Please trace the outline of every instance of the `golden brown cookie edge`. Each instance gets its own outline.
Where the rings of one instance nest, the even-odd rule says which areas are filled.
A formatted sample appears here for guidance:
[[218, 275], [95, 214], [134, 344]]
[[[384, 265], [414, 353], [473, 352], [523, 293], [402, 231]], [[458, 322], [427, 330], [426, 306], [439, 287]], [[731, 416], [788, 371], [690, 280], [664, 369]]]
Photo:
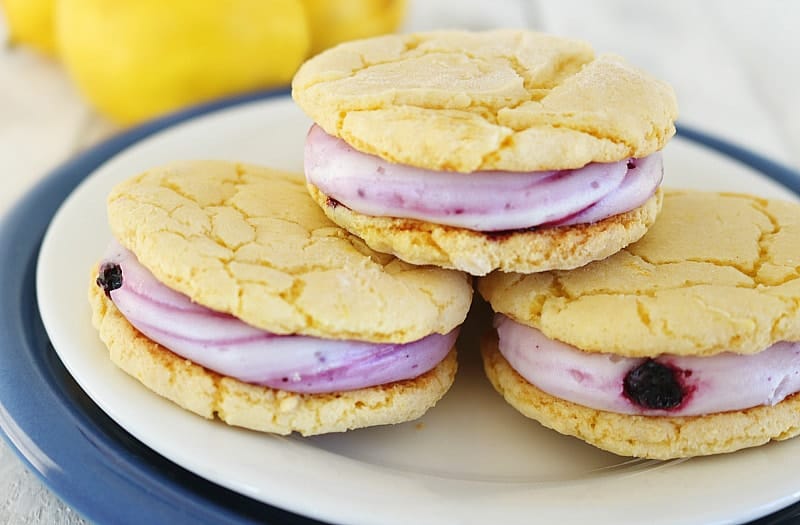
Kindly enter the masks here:
[[733, 452], [741, 449], [763, 445], [771, 440], [780, 441], [800, 435], [800, 395], [795, 394], [774, 406], [760, 406], [744, 410], [698, 416], [674, 417], [627, 415], [598, 410], [576, 404], [547, 394], [527, 381], [513, 369], [497, 348], [497, 337], [493, 332], [482, 337], [481, 348], [485, 373], [495, 389], [508, 403], [522, 414], [559, 433], [580, 439], [598, 448], [620, 455], [662, 460]]
[[379, 425], [401, 423], [419, 418], [441, 399], [453, 383], [457, 367], [455, 346], [443, 361], [433, 369], [416, 378], [364, 389], [326, 394], [300, 394], [246, 383], [218, 374], [179, 356], [147, 338], [132, 327], [94, 282], [94, 271], [88, 294], [92, 310], [92, 321], [108, 351], [113, 363], [152, 391], [183, 408], [208, 419], [218, 418], [227, 424], [259, 431], [285, 435], [295, 432], [307, 436]]
[[362, 238], [371, 249], [391, 254], [411, 264], [435, 266], [463, 271], [479, 277], [497, 269], [504, 272], [534, 273], [557, 269], [569, 270], [609, 256], [642, 237], [655, 221], [662, 205], [662, 193], [660, 189], [643, 205], [630, 211], [590, 224], [522, 231], [487, 233], [410, 219], [368, 216], [354, 211], [323, 194], [315, 185], [308, 183], [309, 192], [330, 219], [341, 227]]

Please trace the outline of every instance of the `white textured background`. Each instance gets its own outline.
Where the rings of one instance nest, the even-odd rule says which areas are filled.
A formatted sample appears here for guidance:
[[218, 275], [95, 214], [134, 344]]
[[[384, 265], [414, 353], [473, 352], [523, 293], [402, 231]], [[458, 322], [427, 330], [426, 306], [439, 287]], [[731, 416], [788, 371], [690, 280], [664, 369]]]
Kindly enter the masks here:
[[[653, 1], [633, 0], [411, 0], [411, 10], [404, 29], [417, 30], [453, 27], [476, 29], [492, 27], [530, 27], [590, 41], [599, 52], [616, 52], [671, 83], [677, 91], [681, 113], [680, 121], [745, 146], [800, 170], [800, 2], [793, 0], [708, 0], [701, 2], [690, 0]], [[0, 215], [35, 182], [74, 153], [94, 143], [115, 129], [93, 114], [79, 98], [58, 66], [23, 50], [2, 49], [0, 57]], [[24, 467], [5, 444], [0, 441], [0, 524], [75, 524], [83, 521], [53, 496]], [[6, 31], [0, 18], [0, 43]]]

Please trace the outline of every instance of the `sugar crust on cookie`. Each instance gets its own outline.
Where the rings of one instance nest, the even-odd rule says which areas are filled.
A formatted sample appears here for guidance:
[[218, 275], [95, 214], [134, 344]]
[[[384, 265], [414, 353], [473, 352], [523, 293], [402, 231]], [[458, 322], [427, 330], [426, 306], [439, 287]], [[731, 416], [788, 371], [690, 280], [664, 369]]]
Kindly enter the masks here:
[[800, 395], [795, 394], [774, 406], [761, 406], [743, 410], [689, 417], [674, 417], [626, 415], [592, 409], [547, 394], [528, 382], [513, 369], [498, 350], [496, 335], [483, 337], [481, 348], [485, 372], [494, 387], [508, 403], [524, 415], [560, 433], [577, 437], [597, 447], [620, 455], [656, 459], [667, 459], [725, 453], [761, 445], [773, 440], [778, 441], [788, 439], [800, 434]]
[[482, 32], [449, 31], [387, 36], [345, 43], [307, 60], [294, 77], [292, 95], [301, 108], [328, 133], [341, 138], [359, 150], [394, 162], [431, 169], [464, 172], [487, 170], [525, 171], [578, 168], [590, 162], [611, 162], [633, 157], [644, 157], [662, 148], [673, 134], [677, 105], [672, 88], [614, 55], [596, 55], [586, 42], [521, 30], [498, 30]]
[[299, 394], [246, 383], [218, 374], [179, 356], [145, 337], [130, 325], [98, 286], [92, 282], [88, 293], [93, 312], [92, 321], [109, 351], [112, 362], [152, 391], [172, 401], [183, 408], [209, 419], [216, 417], [228, 424], [265, 432], [284, 434], [295, 432], [305, 435], [339, 432], [363, 427], [404, 422], [420, 417], [444, 395], [453, 383], [457, 367], [455, 349], [435, 368], [417, 378], [369, 388], [330, 394]]
[[756, 353], [779, 341], [800, 341], [800, 208], [798, 204], [745, 195], [665, 190], [664, 206], [658, 220], [645, 237], [611, 257], [568, 272], [554, 271], [530, 275], [495, 273], [479, 280], [478, 289], [494, 310], [542, 331], [546, 335], [584, 350], [636, 357], [655, 356], [664, 353], [701, 356], [727, 351], [745, 354]]
[[109, 223], [116, 239], [127, 248], [165, 285], [212, 309], [231, 314], [252, 325], [279, 334], [295, 333], [330, 338], [399, 343], [416, 340], [435, 332], [445, 334], [463, 322], [471, 302], [472, 287], [469, 278], [462, 273], [430, 267], [417, 267], [368, 248], [363, 241], [332, 223], [309, 197], [301, 176], [260, 167], [221, 161], [186, 161], [153, 169], [116, 186], [108, 198]]
[[607, 257], [643, 236], [655, 221], [661, 207], [661, 194], [660, 190], [643, 205], [635, 209], [592, 224], [583, 224], [557, 228], [545, 228], [523, 231], [485, 233], [412, 219], [368, 216], [331, 201], [312, 184], [308, 184], [309, 193], [331, 220], [363, 239], [371, 248], [384, 253], [390, 253], [412, 264], [427, 264], [456, 269], [475, 275], [485, 275], [494, 270], [521, 272], [539, 272], [555, 268], [570, 269]]

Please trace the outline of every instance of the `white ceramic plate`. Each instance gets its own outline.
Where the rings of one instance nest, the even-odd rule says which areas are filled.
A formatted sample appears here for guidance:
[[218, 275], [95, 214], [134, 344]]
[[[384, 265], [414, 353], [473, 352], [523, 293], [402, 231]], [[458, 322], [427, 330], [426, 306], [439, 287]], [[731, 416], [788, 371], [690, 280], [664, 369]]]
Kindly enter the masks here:
[[[170, 460], [203, 477], [252, 498], [314, 518], [339, 523], [362, 524], [514, 523], [683, 524], [742, 521], [766, 514], [800, 498], [800, 440], [778, 443], [722, 456], [663, 462], [623, 459], [546, 429], [518, 414], [499, 397], [484, 378], [477, 353], [477, 340], [489, 321], [485, 304], [476, 301], [461, 337], [459, 374], [451, 392], [419, 422], [311, 438], [275, 437], [204, 420], [155, 395], [112, 365], [92, 326], [86, 297], [90, 270], [110, 239], [105, 212], [105, 197], [117, 182], [153, 166], [179, 159], [214, 158], [251, 162], [301, 172], [303, 141], [310, 122], [286, 96], [231, 108], [164, 130], [121, 152], [96, 171], [67, 199], [53, 221], [41, 249], [36, 283], [42, 318], [55, 350], [78, 383], [107, 414], [142, 442]], [[676, 138], [666, 149], [666, 186], [750, 192], [769, 197], [794, 198], [791, 193], [761, 174], [696, 143]]]

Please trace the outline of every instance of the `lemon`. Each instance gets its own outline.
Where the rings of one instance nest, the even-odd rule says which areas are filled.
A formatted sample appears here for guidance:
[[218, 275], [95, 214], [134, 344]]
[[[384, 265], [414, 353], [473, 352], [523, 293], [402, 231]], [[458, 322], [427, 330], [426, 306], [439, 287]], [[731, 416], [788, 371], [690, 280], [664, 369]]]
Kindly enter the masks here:
[[303, 0], [308, 14], [312, 37], [312, 55], [334, 45], [349, 40], [368, 37], [392, 32], [397, 29], [403, 19], [406, 8], [406, 0]]
[[27, 45], [49, 56], [56, 56], [56, 50], [53, 25], [53, 15], [55, 0], [0, 0], [0, 6], [5, 14], [11, 43]]
[[267, 87], [287, 84], [309, 50], [310, 38], [302, 0], [59, 0], [56, 12], [57, 35], [61, 56], [71, 76], [85, 97], [103, 113], [122, 124], [134, 123], [180, 107], [221, 96]]

